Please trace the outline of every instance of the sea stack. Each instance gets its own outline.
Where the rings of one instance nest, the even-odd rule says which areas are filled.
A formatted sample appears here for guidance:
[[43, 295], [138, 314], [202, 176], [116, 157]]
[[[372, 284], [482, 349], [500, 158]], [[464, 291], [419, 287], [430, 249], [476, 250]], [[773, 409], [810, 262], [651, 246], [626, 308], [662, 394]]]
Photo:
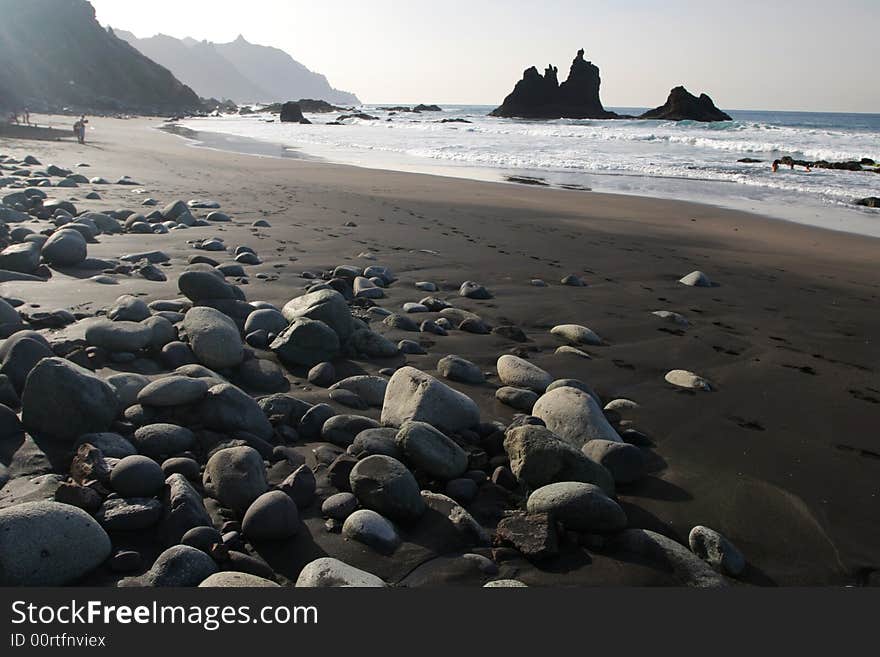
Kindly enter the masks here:
[[717, 108], [711, 98], [704, 93], [697, 97], [690, 93], [682, 85], [672, 89], [665, 104], [641, 115], [640, 119], [653, 119], [677, 121], [688, 120], [704, 122], [725, 121], [733, 120], [730, 116]]
[[291, 101], [282, 104], [280, 118], [280, 122], [288, 122], [306, 124], [310, 124], [311, 122], [303, 116], [302, 109], [299, 103]]
[[517, 83], [514, 89], [505, 99], [502, 105], [494, 110], [490, 115], [495, 117], [549, 119], [565, 118], [582, 119], [605, 119], [618, 118], [617, 114], [605, 110], [599, 97], [600, 79], [599, 68], [591, 62], [584, 60], [584, 50], [580, 49], [573, 60], [567, 80], [560, 85], [558, 81], [558, 69], [551, 64], [542, 76], [534, 66], [524, 72], [522, 80]]

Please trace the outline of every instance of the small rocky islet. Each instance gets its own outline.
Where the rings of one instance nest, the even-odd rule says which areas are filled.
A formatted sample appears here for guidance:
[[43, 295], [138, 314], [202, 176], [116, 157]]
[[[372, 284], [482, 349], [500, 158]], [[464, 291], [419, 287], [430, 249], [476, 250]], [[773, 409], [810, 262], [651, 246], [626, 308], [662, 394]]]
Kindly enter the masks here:
[[[651, 440], [638, 430], [637, 416], [650, 411], [631, 399], [602, 399], [588, 382], [558, 377], [528, 360], [528, 334], [517, 326], [493, 324], [458, 302], [497, 304], [490, 281], [464, 280], [452, 291], [431, 281], [398, 279], [390, 263], [362, 266], [345, 263], [302, 274], [302, 292], [279, 307], [248, 294], [246, 267], [263, 262], [257, 250], [201, 235], [185, 241], [194, 253], [175, 280], [180, 295], [172, 299], [126, 294], [96, 312], [42, 311], [14, 297], [0, 299], [0, 585], [237, 586], [413, 586], [450, 582], [495, 587], [541, 584], [540, 569], [552, 571], [581, 551], [647, 563], [676, 584], [724, 587], [747, 571], [746, 557], [719, 531], [695, 523], [686, 545], [643, 526], [617, 493], [657, 468]], [[78, 200], [53, 200], [44, 189], [111, 184], [29, 158], [0, 157], [3, 193], [0, 197], [0, 280], [52, 285], [53, 271], [90, 278], [95, 285], [112, 285], [122, 278], [162, 283], [171, 256], [148, 245], [148, 236], [228, 223], [231, 216], [210, 200], [145, 201], [139, 210], [89, 211]], [[510, 345], [489, 371], [445, 349], [442, 340], [464, 333], [504, 338]], [[547, 327], [561, 354], [584, 358], [612, 338], [575, 323]], [[145, 235], [145, 250], [109, 260], [89, 259], [89, 245], [119, 234]], [[690, 394], [716, 391], [710, 381], [685, 369], [672, 369], [664, 380]], [[643, 320], [689, 325], [683, 314], [660, 309]], [[291, 380], [319, 391], [326, 401], [306, 401], [291, 392]], [[696, 271], [679, 281], [687, 287], [710, 287], [708, 275]], [[426, 352], [440, 356], [433, 369], [406, 358]], [[590, 282], [572, 273], [557, 283], [587, 289]], [[407, 284], [412, 298], [401, 305], [388, 299]]]

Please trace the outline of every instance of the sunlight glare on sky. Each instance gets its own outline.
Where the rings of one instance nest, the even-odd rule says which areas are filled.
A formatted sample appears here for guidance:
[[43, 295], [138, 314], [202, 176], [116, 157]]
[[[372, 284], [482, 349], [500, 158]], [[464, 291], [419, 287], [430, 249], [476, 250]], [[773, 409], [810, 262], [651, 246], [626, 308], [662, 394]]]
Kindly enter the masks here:
[[313, 70], [325, 74], [334, 87], [356, 93], [364, 102], [499, 104], [528, 66], [558, 65], [562, 80], [578, 47], [601, 69], [603, 103], [614, 108], [662, 105], [671, 87], [683, 83], [692, 93], [708, 92], [724, 108], [880, 112], [880, 88], [875, 81], [880, 44], [875, 33], [880, 22], [880, 0], [844, 0], [831, 4], [823, 0], [743, 0], [736, 2], [713, 0], [625, 0], [599, 2], [592, 0], [505, 1], [339, 0], [328, 2], [289, 0], [150, 0], [92, 0], [100, 22], [145, 37], [158, 33], [224, 42], [242, 35], [251, 42], [279, 47]]

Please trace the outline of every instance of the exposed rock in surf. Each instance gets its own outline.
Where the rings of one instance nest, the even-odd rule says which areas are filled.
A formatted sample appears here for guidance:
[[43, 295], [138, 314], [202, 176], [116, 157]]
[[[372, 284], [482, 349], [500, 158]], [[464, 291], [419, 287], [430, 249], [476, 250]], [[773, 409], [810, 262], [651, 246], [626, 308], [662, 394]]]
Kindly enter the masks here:
[[584, 50], [581, 48], [573, 61], [566, 81], [559, 85], [556, 67], [549, 66], [542, 76], [535, 67], [527, 69], [511, 94], [506, 97], [503, 104], [492, 112], [492, 116], [548, 119], [569, 118], [582, 119], [586, 118], [603, 119], [618, 118], [617, 114], [604, 110], [599, 95], [600, 81], [599, 68], [590, 62], [584, 60]]
[[726, 121], [733, 120], [730, 116], [717, 108], [711, 98], [704, 93], [697, 97], [690, 93], [682, 85], [672, 89], [665, 104], [642, 114], [639, 118], [646, 119], [679, 121], [688, 120], [703, 122]]
[[288, 101], [282, 105], [280, 116], [280, 121], [283, 123], [290, 123], [311, 124], [311, 122], [303, 116], [301, 107], [299, 103], [291, 101]]

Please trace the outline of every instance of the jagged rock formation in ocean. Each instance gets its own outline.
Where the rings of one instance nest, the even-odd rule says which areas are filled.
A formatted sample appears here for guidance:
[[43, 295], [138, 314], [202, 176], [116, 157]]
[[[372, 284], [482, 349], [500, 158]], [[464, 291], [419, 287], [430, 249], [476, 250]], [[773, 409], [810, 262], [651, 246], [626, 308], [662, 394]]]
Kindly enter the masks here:
[[99, 25], [93, 7], [84, 0], [0, 0], [0, 88], [15, 96], [19, 104], [28, 106], [32, 111], [56, 111], [65, 108], [86, 111], [134, 111], [148, 113], [165, 113], [191, 110], [199, 107], [199, 97], [169, 72]]
[[240, 35], [235, 41], [223, 44], [189, 38], [179, 39], [161, 34], [148, 38], [138, 38], [132, 33], [118, 30], [117, 34], [147, 56], [166, 67], [203, 97], [230, 99], [238, 103], [261, 103], [284, 102], [291, 98], [308, 98], [346, 105], [357, 105], [361, 103], [354, 94], [332, 88], [325, 76], [310, 70], [280, 49], [249, 43]]
[[600, 81], [599, 68], [590, 62], [584, 60], [584, 50], [580, 49], [573, 60], [567, 80], [560, 85], [558, 81], [558, 69], [551, 64], [542, 76], [534, 66], [526, 70], [521, 81], [517, 83], [512, 93], [507, 96], [503, 104], [492, 112], [491, 116], [546, 119], [567, 118], [583, 119], [588, 118], [601, 119], [618, 118], [617, 114], [605, 110], [599, 97]]
[[678, 121], [683, 120], [690, 120], [703, 122], [724, 121], [733, 120], [730, 116], [717, 108], [711, 98], [705, 93], [697, 97], [690, 93], [682, 86], [672, 89], [665, 104], [643, 114], [638, 118], [647, 119], [654, 119]]

